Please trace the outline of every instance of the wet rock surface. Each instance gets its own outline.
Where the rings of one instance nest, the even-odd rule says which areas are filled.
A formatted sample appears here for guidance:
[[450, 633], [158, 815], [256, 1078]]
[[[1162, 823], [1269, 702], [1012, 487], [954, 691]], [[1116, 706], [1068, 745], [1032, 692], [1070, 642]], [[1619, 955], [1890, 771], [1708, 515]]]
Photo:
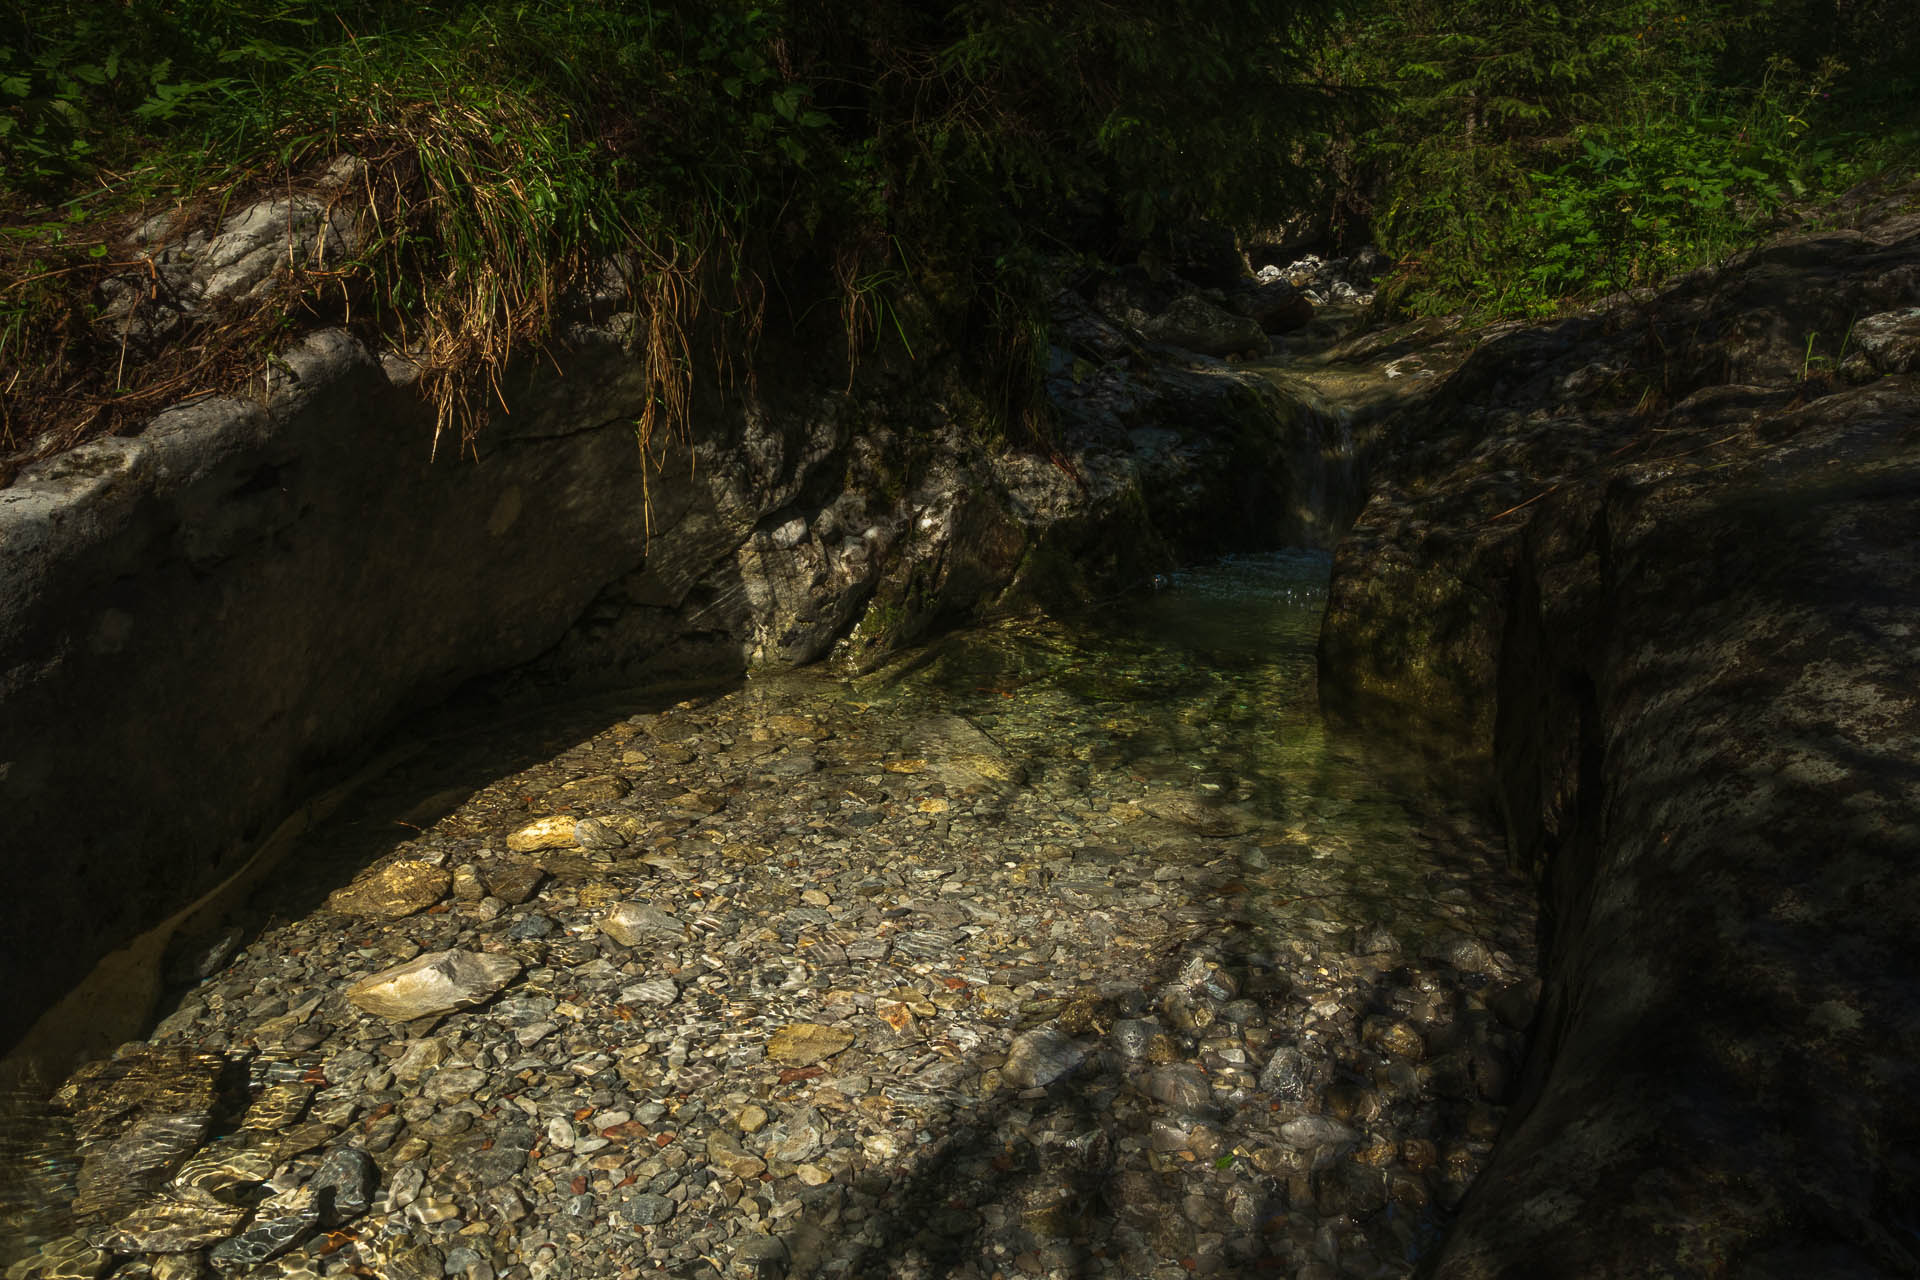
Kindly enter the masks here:
[[[1312, 622], [1324, 561], [1285, 569], [1306, 605], [1245, 623], [1246, 584], [1176, 583], [1116, 621], [1029, 623], [959, 636], [858, 680], [797, 673], [610, 710], [604, 704], [451, 729], [312, 834], [251, 905], [238, 950], [176, 994], [153, 1037], [77, 1074], [49, 1106], [7, 1123], [0, 1231], [8, 1280], [70, 1276], [561, 1277], [1403, 1275], [1430, 1249], [1498, 1130], [1532, 1000], [1529, 892], [1490, 867], [1484, 831], [1443, 805], [1415, 808], [1357, 748], [1328, 739], [1312, 709]], [[506, 984], [482, 1003], [399, 1020], [365, 1012], [348, 995], [383, 970], [472, 956]], [[421, 864], [445, 872], [439, 899], [411, 913], [346, 911], [339, 890]], [[539, 822], [576, 840], [516, 850], [513, 837]]]
[[1920, 1273], [1912, 1206], [1920, 1201], [1920, 1059], [1915, 957], [1920, 706], [1913, 679], [1920, 626], [1920, 396], [1907, 351], [1920, 287], [1920, 208], [1911, 189], [1866, 210], [1858, 227], [1784, 241], [1610, 310], [1494, 335], [1418, 409], [1389, 421], [1375, 493], [1338, 557], [1322, 653], [1322, 695], [1343, 716], [1415, 737], [1497, 794], [1514, 858], [1542, 883], [1546, 990], [1533, 1057], [1515, 1088], [1518, 1113], [1449, 1242], [1437, 1275], [1639, 1275], [1712, 1269], [1751, 1275]]

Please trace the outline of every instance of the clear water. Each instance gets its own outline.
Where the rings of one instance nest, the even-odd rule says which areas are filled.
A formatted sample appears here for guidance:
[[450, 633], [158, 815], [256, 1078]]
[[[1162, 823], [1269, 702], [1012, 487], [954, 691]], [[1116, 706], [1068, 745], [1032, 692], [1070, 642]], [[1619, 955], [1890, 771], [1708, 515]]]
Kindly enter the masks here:
[[[909, 736], [929, 721], [963, 715], [1024, 768], [1025, 793], [1005, 823], [970, 825], [968, 839], [1006, 839], [1008, 857], [1021, 857], [1049, 828], [1083, 831], [1088, 839], [1121, 840], [1167, 859], [1231, 864], [1217, 889], [1222, 901], [1180, 903], [1211, 931], [1231, 927], [1247, 949], [1306, 962], [1299, 979], [1314, 1009], [1359, 1009], [1383, 998], [1379, 979], [1396, 961], [1368, 967], [1384, 948], [1409, 959], [1431, 954], [1430, 942], [1464, 935], [1483, 941], [1507, 976], [1529, 972], [1533, 912], [1526, 885], [1498, 871], [1494, 844], [1466, 806], [1432, 788], [1385, 743], [1341, 734], [1325, 725], [1318, 710], [1315, 653], [1331, 568], [1325, 553], [1286, 551], [1233, 557], [1166, 576], [1155, 588], [1070, 617], [1023, 619], [954, 633], [851, 682], [815, 670], [750, 683], [755, 715], [844, 699], [881, 735]], [[60, 1235], [78, 1158], [65, 1119], [25, 1096], [0, 1099], [0, 1228], [43, 1238]], [[631, 710], [609, 702], [498, 722], [487, 733], [448, 733], [422, 757], [446, 774], [394, 780], [421, 793], [468, 794], [599, 731]], [[1443, 1222], [1426, 1210], [1410, 1225], [1390, 1210], [1366, 1227], [1379, 1257], [1411, 1259]], [[391, 833], [391, 812], [381, 809], [365, 830]], [[1422, 1132], [1454, 1132], [1449, 1112]], [[1136, 811], [1125, 824], [1099, 821], [1124, 807]], [[415, 802], [395, 794], [382, 800], [396, 811]], [[1075, 818], [1050, 825], [1048, 810]]]
[[1033, 619], [957, 633], [867, 682], [865, 696], [902, 713], [962, 713], [1029, 763], [1030, 772], [1065, 793], [1138, 790], [1219, 804], [1224, 823], [1244, 845], [1297, 851], [1272, 858], [1271, 873], [1253, 875], [1256, 909], [1279, 929], [1299, 914], [1353, 928], [1386, 927], [1407, 947], [1464, 927], [1520, 955], [1529, 947], [1532, 912], [1524, 886], [1500, 874], [1491, 834], [1458, 798], [1433, 792], [1393, 743], [1339, 733], [1320, 717], [1315, 649], [1332, 567], [1327, 552], [1290, 550], [1234, 556], [1164, 576], [1154, 590], [1069, 619]]

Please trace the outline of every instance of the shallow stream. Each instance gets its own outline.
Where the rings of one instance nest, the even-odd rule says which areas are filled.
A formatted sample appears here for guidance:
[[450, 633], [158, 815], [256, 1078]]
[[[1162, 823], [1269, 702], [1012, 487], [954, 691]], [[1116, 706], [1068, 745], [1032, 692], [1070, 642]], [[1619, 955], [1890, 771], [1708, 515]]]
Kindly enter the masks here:
[[[469, 707], [420, 732], [418, 750], [308, 834], [233, 920], [177, 944], [159, 1027], [44, 1105], [20, 1105], [0, 1136], [0, 1262], [8, 1279], [210, 1275], [564, 1277], [1405, 1275], [1435, 1239], [1498, 1132], [1533, 1001], [1533, 902], [1478, 821], [1381, 744], [1341, 739], [1318, 718], [1313, 653], [1329, 565], [1324, 555], [1281, 552], [1197, 567], [1079, 618], [1024, 620], [957, 633], [857, 680], [804, 671], [711, 691], [643, 692], [528, 716]], [[486, 958], [500, 984], [461, 1008], [377, 1017], [349, 986], [439, 951]]]

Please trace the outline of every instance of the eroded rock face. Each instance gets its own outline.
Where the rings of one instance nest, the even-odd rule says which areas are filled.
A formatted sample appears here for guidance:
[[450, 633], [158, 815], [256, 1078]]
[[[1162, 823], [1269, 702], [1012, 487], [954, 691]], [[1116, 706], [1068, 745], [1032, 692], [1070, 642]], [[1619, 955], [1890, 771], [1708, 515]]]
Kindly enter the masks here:
[[278, 195], [241, 208], [211, 225], [196, 228], [182, 223], [178, 212], [163, 213], [141, 223], [114, 256], [122, 260], [122, 272], [105, 277], [100, 288], [103, 304], [93, 321], [136, 350], [183, 337], [216, 320], [224, 307], [236, 302], [261, 302], [284, 290], [295, 274], [338, 270], [355, 260], [369, 242], [369, 220], [357, 192], [365, 166], [351, 157], [340, 157], [306, 192]]
[[[1920, 924], [1920, 693], [1913, 679], [1920, 640], [1920, 381], [1899, 366], [1897, 334], [1920, 294], [1920, 215], [1896, 212], [1860, 230], [1775, 244], [1640, 305], [1494, 338], [1417, 415], [1392, 425], [1402, 448], [1340, 553], [1322, 651], [1324, 700], [1344, 716], [1398, 725], [1495, 791], [1514, 854], [1543, 885], [1546, 992], [1515, 1116], [1446, 1245], [1435, 1275], [1643, 1275], [1721, 1266], [1733, 1274], [1906, 1274], [1920, 1266], [1920, 1247], [1901, 1208], [1920, 1201], [1920, 1014], [1913, 935]], [[1845, 332], [1851, 314], [1875, 341], [1880, 364], [1809, 368], [1807, 334]]]

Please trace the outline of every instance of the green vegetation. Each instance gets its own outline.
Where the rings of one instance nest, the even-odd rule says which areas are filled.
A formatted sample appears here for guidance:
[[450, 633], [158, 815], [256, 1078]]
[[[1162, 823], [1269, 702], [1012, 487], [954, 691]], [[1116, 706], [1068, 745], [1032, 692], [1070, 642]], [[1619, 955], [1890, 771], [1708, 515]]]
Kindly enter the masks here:
[[[1388, 291], [1414, 310], [1531, 313], [1669, 276], [1744, 243], [1863, 175], [1912, 163], [1920, 130], [1920, 40], [1901, 0], [1365, 0], [1104, 0], [653, 0], [342, 0], [16, 0], [0, 27], [0, 467], [142, 421], [166, 401], [238, 384], [299, 326], [343, 323], [416, 353], [445, 426], [483, 423], [509, 360], [540, 346], [597, 265], [616, 261], [655, 395], [641, 431], [682, 416], [696, 369], [737, 370], [769, 323], [843, 346], [850, 366], [873, 348], [962, 351], [1001, 431], [1031, 411], [1044, 347], [1044, 299], [1066, 263], [1160, 258], [1198, 218], [1250, 229], [1324, 202], [1350, 240], [1376, 236], [1403, 265]], [[174, 243], [264, 195], [308, 191], [340, 155], [363, 162], [341, 200], [371, 233], [353, 261], [294, 271], [269, 305], [209, 307], [151, 341], [110, 306], [114, 289], [159, 289], [128, 234], [163, 213]]]
[[1752, 243], [1812, 205], [1883, 169], [1911, 177], [1920, 147], [1920, 37], [1902, 0], [1380, 0], [1355, 6], [1327, 54], [1332, 79], [1385, 88], [1393, 95], [1387, 112], [1329, 142], [1353, 175], [1344, 204], [1364, 211], [1385, 248], [1408, 264], [1393, 286], [1412, 310], [1536, 314], [1603, 293], [1653, 283]]
[[[1268, 159], [1325, 114], [1326, 96], [1299, 75], [1319, 0], [876, 0], [852, 6], [828, 0], [472, 0], [464, 4], [296, 0], [25, 0], [0, 25], [0, 149], [9, 179], [0, 210], [0, 385], [10, 385], [0, 446], [111, 429], [259, 359], [289, 318], [368, 325], [420, 352], [445, 421], [480, 423], [506, 360], [541, 340], [589, 263], [622, 260], [660, 418], [683, 411], [698, 348], [741, 354], [764, 324], [838, 312], [850, 357], [882, 338], [917, 346], [917, 327], [979, 356], [1009, 418], [1032, 402], [1044, 259], [1083, 243], [1149, 238], [1196, 216], [1244, 216], [1283, 195], [1288, 171]], [[99, 317], [102, 283], [130, 269], [124, 234], [143, 217], [178, 208], [175, 230], [210, 228], [240, 201], [312, 183], [342, 153], [367, 162], [360, 200], [375, 236], [356, 262], [299, 277], [266, 316], [229, 314], [158, 351], [136, 350]]]

